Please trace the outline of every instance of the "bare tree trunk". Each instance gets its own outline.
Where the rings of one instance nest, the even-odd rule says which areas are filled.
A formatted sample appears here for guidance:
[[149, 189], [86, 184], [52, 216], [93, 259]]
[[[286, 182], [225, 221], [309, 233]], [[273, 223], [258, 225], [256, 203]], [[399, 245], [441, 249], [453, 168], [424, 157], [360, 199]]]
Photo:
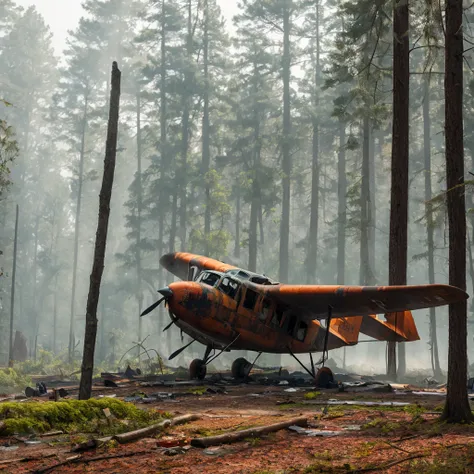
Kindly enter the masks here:
[[69, 362], [72, 362], [74, 356], [75, 340], [75, 303], [76, 295], [77, 273], [79, 246], [79, 240], [80, 222], [82, 199], [82, 193], [84, 169], [85, 151], [85, 142], [88, 112], [88, 98], [86, 94], [84, 98], [84, 108], [82, 122], [80, 157], [79, 167], [77, 196], [75, 221], [74, 242], [73, 272], [72, 279], [72, 288], [71, 303], [70, 318], [69, 337], [68, 354]]
[[[160, 92], [160, 157], [161, 161], [160, 168], [160, 178], [159, 203], [160, 207], [159, 212], [159, 225], [158, 248], [160, 256], [164, 253], [164, 233], [165, 219], [167, 207], [165, 203], [165, 195], [164, 191], [168, 162], [167, 127], [167, 106], [166, 83], [166, 54], [167, 50], [166, 35], [166, 15], [165, 0], [161, 0], [161, 37]], [[158, 267], [158, 277], [159, 287], [163, 286], [163, 269], [160, 264]]]
[[209, 74], [208, 70], [209, 66], [209, 11], [208, 0], [204, 0], [204, 16], [203, 59], [204, 75], [203, 108], [202, 131], [202, 161], [203, 173], [205, 181], [205, 222], [204, 229], [206, 245], [206, 255], [209, 254], [209, 241], [211, 230], [211, 213], [210, 190], [210, 185], [208, 179], [208, 175], [210, 168], [210, 129], [209, 106]]
[[375, 167], [376, 166], [375, 153], [375, 135], [373, 127], [370, 132], [369, 143], [369, 197], [370, 221], [368, 229], [369, 257], [369, 264], [373, 278], [374, 285], [376, 281], [376, 270], [375, 266], [376, 258], [375, 259], [376, 251], [376, 234], [375, 230], [376, 218], [376, 200], [375, 202], [376, 190]]
[[363, 142], [362, 165], [362, 175], [360, 201], [361, 216], [360, 221], [360, 273], [359, 280], [361, 285], [370, 285], [374, 284], [373, 272], [370, 266], [369, 255], [369, 228], [371, 224], [370, 205], [370, 156], [369, 152], [370, 134], [370, 121], [368, 115], [363, 118]]
[[141, 99], [139, 86], [137, 84], [136, 101], [136, 135], [137, 157], [137, 204], [136, 247], [136, 257], [137, 285], [137, 291], [136, 296], [138, 304], [138, 340], [142, 342], [142, 319], [140, 316], [142, 312], [143, 301], [142, 286], [141, 238], [142, 222], [143, 191], [142, 188], [142, 145], [141, 122]]
[[14, 316], [15, 296], [16, 274], [17, 255], [18, 245], [18, 234], [19, 212], [19, 205], [16, 205], [15, 231], [14, 238], [13, 261], [12, 276], [11, 291], [10, 314], [10, 323], [9, 346], [9, 366], [13, 361], [13, 338]]
[[[390, 237], [389, 242], [389, 285], [405, 285], [407, 281], [407, 247], [408, 207], [409, 139], [409, 41], [408, 35], [409, 27], [409, 19], [408, 0], [400, 0], [395, 4], [393, 13], [394, 23], [394, 35], [393, 44], [394, 48], [393, 67], [393, 113], [391, 187]], [[389, 344], [387, 375], [393, 379], [397, 377], [394, 342]], [[399, 368], [400, 376], [405, 372], [404, 359], [399, 360], [402, 364]]]
[[180, 206], [179, 210], [180, 220], [180, 236], [181, 250], [184, 251], [186, 247], [186, 230], [187, 208], [187, 159], [189, 147], [189, 134], [190, 108], [192, 81], [192, 76], [190, 70], [190, 65], [192, 57], [193, 40], [192, 17], [192, 0], [188, 0], [187, 38], [186, 41], [186, 56], [188, 63], [186, 66], [185, 81], [185, 85], [183, 95], [182, 137], [182, 146], [181, 151], [182, 165], [180, 180]]
[[[430, 77], [424, 79], [424, 95], [423, 110], [424, 132], [424, 151], [425, 185], [425, 211], [427, 219], [428, 274], [428, 280], [430, 284], [435, 284], [434, 247], [434, 228], [431, 199], [432, 199], [431, 154], [431, 130], [430, 107]], [[441, 377], [441, 372], [438, 348], [436, 320], [436, 309], [431, 307], [429, 311], [430, 331], [430, 349], [433, 373], [435, 377]]]
[[241, 212], [241, 191], [240, 186], [237, 186], [236, 191], [236, 205], [235, 224], [235, 228], [234, 251], [234, 255], [236, 258], [240, 258], [240, 228], [241, 222], [240, 224]]
[[289, 272], [289, 248], [290, 226], [291, 174], [292, 163], [291, 156], [291, 118], [290, 89], [291, 67], [290, 34], [290, 21], [292, 4], [292, 0], [284, 0], [283, 5], [283, 34], [284, 40], [282, 64], [283, 92], [283, 133], [282, 150], [283, 154], [282, 163], [282, 186], [283, 190], [282, 205], [282, 215], [280, 233], [279, 274], [279, 278], [281, 282], [288, 282]]
[[120, 92], [121, 73], [115, 61], [112, 66], [110, 105], [103, 178], [99, 200], [99, 212], [93, 266], [90, 278], [90, 286], [86, 309], [86, 325], [84, 341], [84, 346], [79, 393], [79, 399], [84, 400], [89, 399], [91, 395], [97, 327], [97, 309], [99, 300], [101, 280], [104, 266], [110, 207], [114, 176], [116, 156], [119, 114]]
[[320, 176], [319, 149], [319, 121], [318, 114], [320, 113], [319, 106], [320, 68], [320, 40], [319, 35], [320, 11], [319, 0], [315, 3], [316, 13], [316, 29], [315, 33], [316, 49], [316, 56], [313, 60], [314, 74], [314, 85], [312, 102], [314, 108], [312, 120], [312, 173], [311, 196], [310, 219], [310, 226], [307, 247], [307, 260], [306, 264], [307, 274], [307, 283], [314, 284], [316, 280], [318, 249], [319, 199], [320, 185], [319, 186]]
[[346, 200], [347, 187], [346, 164], [346, 124], [342, 119], [339, 123], [339, 140], [338, 163], [338, 216], [337, 251], [337, 283], [341, 285], [345, 283], [345, 259], [346, 237], [346, 225], [347, 221]]
[[[464, 148], [463, 125], [463, 32], [462, 28], [463, 12], [463, 0], [446, 0], [445, 55], [445, 129], [446, 151], [447, 198], [449, 229], [449, 284], [465, 290], [466, 286], [466, 213], [464, 191]], [[465, 300], [449, 306], [449, 338], [447, 396], [442, 419], [452, 422], [470, 422], [473, 418], [468, 399], [466, 382], [467, 374], [467, 304]]]

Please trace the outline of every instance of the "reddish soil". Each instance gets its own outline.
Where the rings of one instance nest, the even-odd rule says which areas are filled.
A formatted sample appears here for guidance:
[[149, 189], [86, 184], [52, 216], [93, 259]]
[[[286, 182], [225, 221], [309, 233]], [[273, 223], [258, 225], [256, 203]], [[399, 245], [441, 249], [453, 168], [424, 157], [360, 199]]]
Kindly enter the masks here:
[[[286, 387], [226, 386], [227, 394], [190, 395], [189, 387], [175, 388], [155, 387], [151, 388], [133, 387], [105, 390], [118, 396], [126, 396], [136, 391], [186, 393], [184, 396], [151, 405], [138, 405], [145, 409], [152, 407], [177, 415], [194, 412], [202, 416], [201, 420], [171, 428], [161, 435], [125, 445], [104, 447], [79, 454], [71, 451], [73, 441], [66, 435], [43, 439], [44, 443], [28, 446], [21, 442], [15, 451], [0, 451], [0, 473], [26, 473], [50, 467], [51, 473], [78, 473], [91, 472], [114, 473], [220, 473], [224, 474], [245, 473], [380, 472], [397, 473], [450, 472], [474, 472], [474, 426], [447, 426], [437, 422], [437, 411], [444, 398], [434, 396], [396, 395], [389, 393], [341, 393], [326, 391], [312, 400], [305, 400], [304, 395], [308, 390], [301, 389], [293, 393], [285, 392]], [[188, 448], [190, 439], [284, 421], [305, 414], [311, 429], [341, 432], [335, 437], [312, 437], [289, 430], [282, 430], [257, 439], [247, 439], [236, 443], [205, 449], [198, 448], [180, 449], [179, 445]], [[366, 401], [410, 401], [425, 407], [424, 413], [417, 412], [415, 404], [409, 409], [388, 409], [384, 407], [332, 406], [324, 414], [325, 406], [316, 403], [329, 399]], [[74, 456], [80, 456], [72, 462], [53, 469], [54, 465]], [[169, 445], [178, 445], [177, 454], [171, 455]], [[1, 461], [19, 460], [2, 466]], [[34, 457], [38, 460], [20, 461], [21, 459]], [[0, 444], [10, 441], [3, 437]]]

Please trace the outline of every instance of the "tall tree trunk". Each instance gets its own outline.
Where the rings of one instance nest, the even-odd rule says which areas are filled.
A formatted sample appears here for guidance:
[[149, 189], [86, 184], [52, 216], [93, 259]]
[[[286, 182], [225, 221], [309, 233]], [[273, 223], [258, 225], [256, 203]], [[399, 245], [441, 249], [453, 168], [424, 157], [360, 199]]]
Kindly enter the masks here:
[[203, 76], [204, 81], [203, 100], [202, 136], [202, 166], [205, 183], [205, 222], [204, 229], [206, 245], [206, 254], [209, 254], [209, 242], [211, 230], [211, 214], [210, 191], [210, 186], [208, 176], [210, 168], [210, 129], [209, 106], [209, 21], [209, 11], [208, 0], [204, 0], [204, 7], [203, 58]]
[[84, 174], [85, 144], [86, 133], [88, 114], [88, 96], [85, 94], [84, 101], [84, 108], [82, 122], [80, 156], [76, 208], [74, 242], [73, 270], [72, 281], [72, 289], [71, 302], [69, 335], [68, 354], [69, 362], [72, 362], [74, 356], [75, 342], [75, 307], [77, 276], [77, 272], [79, 248], [79, 241], [80, 223], [82, 200], [82, 191]]
[[346, 225], [347, 221], [346, 200], [347, 187], [346, 164], [346, 124], [342, 119], [339, 123], [339, 140], [338, 163], [338, 216], [337, 239], [337, 283], [341, 285], [345, 283], [345, 259], [346, 237]]
[[188, 0], [187, 36], [186, 43], [186, 54], [187, 62], [185, 76], [185, 84], [183, 94], [182, 134], [181, 155], [182, 166], [180, 180], [180, 206], [179, 210], [180, 220], [180, 236], [181, 250], [184, 251], [186, 247], [186, 230], [187, 208], [187, 161], [189, 146], [189, 137], [190, 107], [192, 83], [192, 76], [190, 68], [192, 57], [193, 40], [192, 17], [192, 0]]
[[97, 328], [97, 310], [99, 299], [101, 281], [104, 267], [110, 207], [114, 176], [116, 156], [118, 130], [121, 74], [115, 61], [112, 67], [110, 106], [103, 177], [99, 200], [99, 212], [95, 246], [93, 265], [91, 274], [89, 291], [86, 308], [86, 324], [82, 365], [81, 370], [81, 377], [79, 389], [79, 400], [86, 400], [91, 397], [92, 387], [92, 380]]
[[370, 285], [374, 284], [373, 270], [370, 266], [369, 255], [369, 227], [372, 225], [370, 211], [370, 155], [369, 151], [370, 135], [370, 121], [368, 115], [363, 118], [363, 141], [362, 164], [362, 175], [360, 201], [361, 216], [360, 221], [360, 271], [359, 280], [361, 285]]
[[[389, 244], [389, 285], [406, 285], [407, 279], [407, 254], [408, 200], [409, 144], [409, 42], [408, 34], [409, 28], [409, 19], [408, 0], [398, 0], [394, 6], [394, 30], [393, 45], [394, 49], [393, 62], [393, 120], [392, 143], [391, 190], [390, 233]], [[389, 342], [387, 375], [393, 379], [397, 377], [395, 353], [395, 343]], [[404, 356], [399, 361], [400, 365], [399, 370], [400, 376], [405, 373]]]
[[136, 261], [137, 283], [136, 297], [138, 304], [138, 340], [142, 342], [142, 319], [140, 316], [142, 312], [143, 301], [142, 286], [141, 236], [142, 226], [142, 208], [143, 204], [142, 173], [142, 148], [141, 113], [141, 94], [139, 86], [137, 84], [136, 101], [136, 135], [137, 157], [137, 209], [136, 240], [136, 253], [135, 257]]
[[[431, 130], [430, 107], [430, 80], [428, 76], [424, 81], [423, 122], [424, 120], [424, 151], [425, 185], [425, 210], [427, 221], [427, 239], [428, 261], [428, 280], [430, 284], [435, 284], [434, 245], [434, 226], [431, 201], [432, 197], [431, 156]], [[436, 320], [436, 312], [435, 308], [430, 308], [429, 312], [430, 330], [430, 351], [433, 373], [435, 377], [441, 377], [441, 372], [438, 348]]]
[[236, 258], [240, 258], [240, 229], [241, 221], [240, 223], [241, 215], [241, 191], [240, 186], [236, 186], [236, 203], [235, 226], [235, 230], [234, 251], [234, 255]]
[[[462, 28], [463, 4], [462, 0], [447, 0], [445, 19], [446, 23], [445, 34], [445, 129], [446, 153], [447, 198], [449, 229], [449, 284], [465, 290], [466, 286], [466, 213], [464, 191], [464, 152], [463, 129], [463, 32]], [[449, 306], [449, 338], [447, 396], [442, 419], [452, 422], [470, 422], [473, 418], [468, 399], [466, 379], [467, 375], [467, 303], [465, 300]]]
[[307, 282], [313, 285], [316, 281], [317, 260], [318, 252], [318, 235], [319, 213], [319, 188], [320, 174], [319, 151], [319, 98], [320, 76], [320, 40], [319, 36], [320, 12], [319, 0], [315, 4], [316, 12], [316, 29], [315, 33], [316, 49], [316, 54], [315, 61], [313, 58], [314, 74], [313, 106], [312, 129], [312, 173], [311, 196], [310, 221], [310, 226], [308, 239], [307, 260]]
[[[33, 289], [32, 308], [31, 308], [33, 320], [32, 323], [33, 337], [35, 341], [38, 336], [39, 324], [38, 317], [39, 307], [38, 309], [37, 286], [38, 254], [38, 243], [39, 221], [39, 215], [37, 215], [35, 219], [35, 227], [34, 231], [35, 235], [34, 244], [34, 252], [33, 275]], [[34, 357], [36, 361], [36, 345], [35, 347]]]
[[[166, 85], [166, 54], [167, 50], [166, 37], [166, 15], [165, 0], [161, 0], [161, 37], [160, 92], [160, 156], [161, 160], [160, 171], [160, 188], [159, 192], [160, 196], [159, 203], [160, 207], [159, 212], [159, 228], [158, 245], [160, 256], [164, 253], [164, 231], [167, 202], [165, 205], [165, 194], [164, 192], [168, 163], [167, 128], [167, 108]], [[159, 286], [162, 287], [163, 283], [163, 269], [161, 265], [158, 266], [158, 276]]]
[[16, 278], [17, 255], [18, 245], [18, 234], [19, 212], [19, 206], [17, 203], [16, 207], [15, 228], [14, 241], [13, 260], [11, 287], [10, 316], [9, 341], [9, 365], [13, 364], [13, 338], [14, 316]]
[[370, 218], [370, 222], [368, 230], [369, 258], [369, 263], [373, 278], [373, 282], [375, 285], [376, 279], [375, 257], [376, 253], [376, 234], [375, 230], [376, 216], [376, 200], [375, 202], [376, 190], [375, 167], [376, 166], [375, 155], [375, 135], [373, 127], [370, 132], [369, 147], [369, 198]]
[[255, 61], [254, 66], [254, 94], [255, 98], [254, 111], [253, 164], [252, 189], [252, 193], [250, 214], [249, 237], [249, 256], [248, 269], [256, 273], [257, 269], [258, 237], [258, 213], [261, 205], [260, 194], [260, 159], [261, 151], [260, 120], [258, 100], [257, 102], [259, 78], [258, 65]]
[[281, 282], [288, 282], [289, 270], [289, 246], [290, 228], [291, 170], [292, 166], [291, 157], [291, 116], [290, 89], [291, 67], [290, 36], [290, 20], [292, 4], [292, 0], [284, 0], [283, 5], [283, 41], [284, 45], [283, 50], [282, 67], [283, 89], [283, 128], [282, 157], [282, 186], [283, 190], [282, 203], [282, 213], [280, 235], [279, 270], [279, 278]]

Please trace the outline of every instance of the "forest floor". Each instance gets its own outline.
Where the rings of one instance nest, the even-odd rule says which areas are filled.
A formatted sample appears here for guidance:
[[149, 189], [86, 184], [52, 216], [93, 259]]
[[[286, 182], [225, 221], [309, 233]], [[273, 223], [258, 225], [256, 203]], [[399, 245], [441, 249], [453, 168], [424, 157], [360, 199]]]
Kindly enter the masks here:
[[[50, 437], [37, 437], [39, 444], [27, 444], [19, 438], [0, 438], [0, 473], [78, 473], [91, 472], [114, 473], [220, 473], [224, 474], [245, 473], [261, 474], [280, 473], [349, 473], [376, 472], [399, 473], [474, 473], [474, 425], [456, 426], [439, 423], [439, 417], [444, 397], [431, 394], [414, 394], [409, 391], [386, 393], [361, 392], [355, 393], [338, 393], [337, 389], [314, 392], [311, 388], [291, 388], [287, 386], [231, 385], [224, 387], [225, 393], [215, 393], [216, 385], [161, 387], [144, 387], [134, 383], [119, 388], [97, 389], [93, 396], [115, 395], [118, 399], [139, 392], [149, 395], [158, 391], [172, 393], [175, 397], [149, 404], [136, 404], [143, 409], [156, 408], [174, 416], [192, 413], [200, 415], [201, 419], [186, 424], [167, 428], [158, 435], [122, 445], [114, 442], [80, 453], [71, 451], [79, 436], [57, 434]], [[263, 436], [205, 449], [190, 446], [190, 438], [211, 436], [285, 421], [302, 415], [308, 419], [308, 428], [302, 432], [285, 429]], [[409, 403], [403, 406], [365, 406], [368, 401]], [[328, 400], [352, 401], [358, 404], [328, 404]]]

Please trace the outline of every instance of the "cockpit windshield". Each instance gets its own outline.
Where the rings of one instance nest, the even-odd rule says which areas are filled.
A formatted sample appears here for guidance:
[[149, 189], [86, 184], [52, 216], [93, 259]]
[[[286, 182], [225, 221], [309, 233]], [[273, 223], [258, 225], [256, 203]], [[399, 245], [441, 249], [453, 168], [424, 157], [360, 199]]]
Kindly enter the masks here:
[[220, 279], [221, 275], [211, 272], [204, 271], [200, 276], [199, 279], [200, 282], [211, 286], [214, 287]]
[[236, 298], [238, 291], [240, 286], [238, 282], [227, 277], [224, 277], [220, 283], [218, 287], [221, 291], [229, 296], [234, 299]]

